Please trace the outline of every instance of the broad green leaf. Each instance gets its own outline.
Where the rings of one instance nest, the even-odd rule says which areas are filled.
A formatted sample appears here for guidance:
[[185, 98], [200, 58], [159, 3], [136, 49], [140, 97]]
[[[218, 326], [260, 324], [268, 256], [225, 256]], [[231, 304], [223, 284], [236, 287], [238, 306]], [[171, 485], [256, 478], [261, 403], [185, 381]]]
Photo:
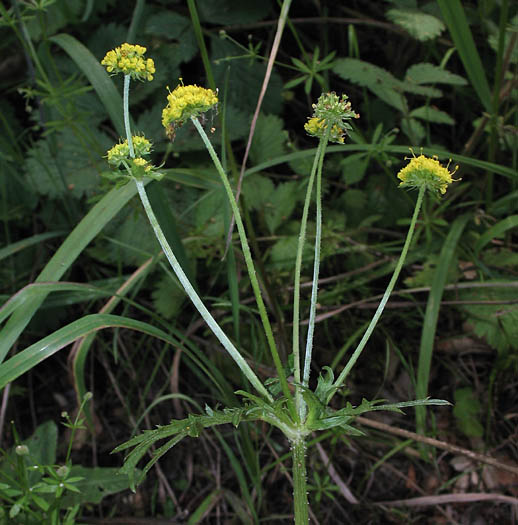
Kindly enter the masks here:
[[[464, 304], [461, 309], [467, 314], [469, 323], [477, 336], [483, 338], [501, 354], [511, 349], [518, 349], [518, 305], [516, 301], [518, 290], [517, 286], [508, 286], [504, 287], [500, 286], [486, 288], [479, 288], [459, 290], [460, 300], [480, 302], [484, 301], [495, 304]], [[486, 281], [487, 285], [493, 281]], [[496, 281], [495, 285], [502, 284]]]
[[287, 138], [287, 134], [283, 128], [283, 122], [281, 118], [275, 115], [268, 115], [260, 114], [256, 126], [252, 144], [250, 151], [250, 158], [253, 164], [266, 160], [280, 156], [285, 153], [285, 145]]
[[107, 167], [104, 159], [102, 158], [110, 144], [106, 140], [106, 136], [100, 136], [102, 144], [98, 144], [98, 150], [90, 151], [84, 147], [74, 135], [68, 132], [62, 132], [56, 135], [57, 147], [55, 152], [51, 151], [50, 142], [45, 139], [40, 139], [28, 152], [24, 167], [29, 181], [37, 193], [52, 198], [67, 198], [71, 196], [78, 198], [91, 194], [98, 189], [100, 172]]
[[275, 189], [273, 182], [268, 177], [257, 174], [252, 174], [252, 175], [245, 177], [243, 184], [242, 191], [247, 201], [247, 205], [252, 209], [262, 210]]
[[418, 144], [425, 138], [426, 132], [424, 126], [417, 120], [413, 118], [405, 118], [401, 120], [401, 129], [413, 144]]
[[152, 293], [153, 303], [154, 310], [165, 318], [170, 320], [176, 316], [180, 310], [187, 296], [183, 288], [172, 275], [163, 274], [154, 284], [154, 289]]
[[[71, 507], [78, 504], [83, 505], [87, 503], [97, 504], [101, 502], [104, 497], [126, 490], [130, 487], [130, 483], [128, 475], [121, 473], [119, 468], [98, 467], [94, 468], [89, 468], [77, 465], [73, 465], [70, 471], [69, 477], [78, 477], [83, 479], [72, 484], [80, 491], [71, 493], [67, 490], [62, 499], [61, 505], [66, 508]], [[136, 474], [138, 477], [141, 473], [137, 470]]]
[[481, 406], [480, 402], [476, 397], [473, 391], [469, 386], [455, 390], [454, 394], [455, 404], [453, 409], [453, 413], [456, 419], [458, 427], [466, 436], [479, 438], [483, 436], [484, 430], [479, 418], [481, 414]]
[[455, 123], [454, 119], [444, 112], [432, 106], [423, 106], [414, 109], [410, 112], [410, 116], [415, 118], [419, 118], [426, 121], [434, 123], [452, 125]]
[[407, 71], [405, 77], [405, 81], [417, 84], [445, 84], [462, 86], [467, 84], [467, 81], [461, 76], [450, 72], [438, 66], [428, 63], [419, 63], [411, 66]]
[[264, 212], [266, 223], [272, 235], [280, 225], [289, 219], [297, 203], [297, 184], [294, 182], [286, 182], [278, 185], [274, 192], [271, 193], [265, 205]]
[[407, 31], [413, 37], [420, 41], [424, 41], [433, 39], [437, 37], [444, 31], [445, 27], [444, 23], [435, 16], [425, 13], [417, 9], [398, 9], [394, 8], [388, 10], [386, 14], [387, 18]]

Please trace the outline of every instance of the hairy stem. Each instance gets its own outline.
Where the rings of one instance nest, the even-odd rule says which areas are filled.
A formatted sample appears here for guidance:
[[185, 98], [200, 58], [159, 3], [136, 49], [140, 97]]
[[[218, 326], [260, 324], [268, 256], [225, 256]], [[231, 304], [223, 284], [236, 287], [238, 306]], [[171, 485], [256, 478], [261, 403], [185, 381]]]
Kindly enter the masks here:
[[202, 139], [221, 178], [235, 218], [247, 269], [263, 326], [270, 350], [278, 375], [284, 395], [290, 400], [291, 396], [283, 366], [281, 362], [274, 338], [271, 326], [261, 293], [246, 234], [240, 212], [233, 192], [226, 174], [212, 145], [197, 118], [193, 117], [191, 119]]
[[140, 197], [150, 223], [167, 259], [187, 294], [198, 311], [204, 320], [223, 346], [234, 360], [244, 374], [257, 391], [269, 401], [273, 401], [273, 399], [241, 354], [226, 335], [205, 306], [193, 287], [176, 258], [157, 220], [147, 196], [143, 182], [139, 180], [135, 180]]
[[407, 255], [413, 236], [417, 219], [423, 200], [424, 194], [426, 190], [422, 187], [419, 192], [412, 219], [409, 228], [403, 249], [391, 279], [376, 311], [363, 337], [346, 365], [334, 384], [335, 387], [329, 396], [327, 402], [329, 402], [338, 388], [344, 383], [345, 379], [359, 357], [370, 337], [381, 315], [392, 292], [400, 273]]

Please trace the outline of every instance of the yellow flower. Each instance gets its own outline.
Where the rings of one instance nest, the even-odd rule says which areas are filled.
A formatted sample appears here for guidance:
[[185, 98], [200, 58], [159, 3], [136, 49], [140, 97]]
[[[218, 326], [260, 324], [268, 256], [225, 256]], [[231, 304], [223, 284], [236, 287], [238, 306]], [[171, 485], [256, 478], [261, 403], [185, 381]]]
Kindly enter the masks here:
[[122, 73], [126, 75], [130, 75], [134, 79], [151, 81], [155, 72], [155, 68], [153, 60], [149, 58], [145, 60], [144, 55], [147, 49], [142, 46], [125, 43], [108, 52], [101, 62], [106, 68], [109, 73]]
[[170, 134], [172, 128], [179, 127], [188, 119], [192, 117], [197, 117], [207, 111], [218, 103], [217, 94], [210, 89], [206, 89], [195, 85], [178, 85], [167, 97], [168, 105], [163, 109], [162, 116], [162, 124]]
[[401, 181], [400, 187], [418, 188], [424, 187], [434, 193], [439, 193], [444, 194], [449, 184], [453, 183], [452, 175], [458, 170], [458, 165], [451, 173], [448, 169], [449, 164], [445, 167], [441, 165], [436, 156], [429, 158], [421, 154], [419, 157], [404, 158], [411, 161], [405, 167], [400, 170], [397, 176]]
[[316, 104], [313, 104], [314, 112], [304, 127], [308, 134], [315, 137], [323, 138], [328, 125], [331, 126], [329, 137], [329, 141], [343, 144], [348, 131], [353, 129], [347, 121], [353, 118], [359, 118], [359, 114], [357, 114], [352, 110], [350, 102], [347, 102], [347, 97], [344, 93], [340, 98], [333, 92], [321, 94]]

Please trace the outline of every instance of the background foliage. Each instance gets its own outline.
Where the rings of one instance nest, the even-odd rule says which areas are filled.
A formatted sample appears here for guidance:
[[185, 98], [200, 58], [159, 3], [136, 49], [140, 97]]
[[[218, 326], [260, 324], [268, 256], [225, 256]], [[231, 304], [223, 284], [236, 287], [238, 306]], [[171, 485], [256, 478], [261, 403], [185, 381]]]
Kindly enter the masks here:
[[[2, 303], [23, 288], [18, 298], [2, 307], [1, 358], [34, 347], [32, 364], [0, 365], [4, 402], [1, 414], [1, 446], [6, 450], [29, 436], [77, 405], [76, 397], [90, 389], [94, 394], [90, 413], [94, 432], [75, 435], [73, 461], [84, 477], [98, 478], [88, 469], [120, 467], [123, 458], [107, 453], [138, 430], [185, 416], [185, 411], [234, 402], [234, 391], [247, 386], [196, 315], [159, 253], [158, 246], [130, 187], [112, 191], [101, 174], [109, 169], [103, 156], [122, 133], [120, 77], [108, 82], [98, 62], [108, 50], [127, 40], [146, 46], [158, 69], [154, 82], [133, 85], [130, 100], [135, 127], [154, 142], [154, 164], [164, 164], [165, 180], [147, 185], [151, 201], [170, 241], [202, 297], [263, 378], [273, 375], [256, 312], [249, 307], [251, 292], [237, 242], [224, 257], [230, 214], [219, 180], [193, 129], [185, 126], [170, 143], [159, 122], [168, 86], [172, 90], [179, 81], [219, 87], [220, 107], [204, 123], [236, 183], [278, 16], [276, 1], [197, 0], [198, 26], [186, 2], [92, 0], [20, 0], [1, 6], [0, 190]], [[312, 104], [324, 89], [347, 94], [360, 117], [345, 146], [330, 147], [325, 166], [325, 210], [315, 364], [341, 361], [361, 334], [394, 267], [416, 196], [397, 189], [395, 176], [410, 148], [460, 165], [457, 182], [442, 200], [427, 200], [399, 287], [343, 394], [359, 405], [363, 396], [397, 401], [429, 393], [456, 403], [457, 407], [384, 418], [389, 425], [420, 430], [480, 452], [497, 453], [505, 463], [516, 457], [516, 373], [518, 369], [517, 240], [518, 210], [517, 7], [506, 0], [479, 0], [313, 2], [294, 2], [255, 131], [240, 199], [278, 340], [287, 357], [292, 275], [305, 184], [316, 145], [302, 130]], [[179, 445], [137, 492], [81, 501], [79, 515], [108, 518], [119, 515], [166, 516], [190, 522], [234, 522], [285, 519], [292, 491], [282, 466], [288, 444], [275, 432], [243, 423], [237, 431], [211, 432]], [[376, 502], [456, 492], [499, 492], [516, 496], [516, 479], [505, 479], [471, 463], [459, 470], [454, 456], [420, 459], [412, 443], [371, 429], [365, 438], [346, 438], [331, 431], [309, 450], [313, 513], [322, 524], [334, 519], [363, 523], [420, 521], [428, 510], [375, 506]], [[486, 502], [453, 508], [452, 520], [478, 515], [508, 520], [509, 508]], [[65, 455], [68, 436], [53, 429], [58, 455], [44, 459], [49, 466]], [[96, 328], [112, 326], [57, 354], [63, 345], [85, 332], [87, 323]], [[360, 505], [348, 504], [343, 480], [347, 480]], [[309, 304], [309, 288], [303, 288], [303, 313]], [[303, 267], [303, 281], [310, 281], [311, 264]], [[89, 313], [88, 321], [63, 329]], [[442, 519], [443, 507], [434, 507], [435, 518]]]

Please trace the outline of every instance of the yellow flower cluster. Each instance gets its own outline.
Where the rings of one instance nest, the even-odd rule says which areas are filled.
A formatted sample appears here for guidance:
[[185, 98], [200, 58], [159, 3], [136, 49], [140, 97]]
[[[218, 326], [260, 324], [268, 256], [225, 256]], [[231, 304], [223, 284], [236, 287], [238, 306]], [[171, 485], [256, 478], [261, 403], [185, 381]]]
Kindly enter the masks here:
[[[117, 144], [110, 149], [107, 154], [108, 163], [118, 168], [123, 161], [124, 160], [128, 160], [130, 156], [128, 141], [126, 138], [122, 143]], [[148, 155], [151, 151], [151, 142], [143, 136], [133, 136], [132, 139], [136, 160], [144, 155]]]
[[437, 157], [429, 158], [422, 155], [405, 160], [411, 160], [407, 165], [398, 172], [397, 177], [401, 180], [400, 187], [419, 188], [424, 187], [434, 193], [439, 193], [444, 194], [449, 184], [453, 183], [452, 175], [457, 171], [458, 166], [450, 173], [447, 166], [443, 167], [439, 162]]
[[217, 94], [210, 89], [206, 89], [195, 85], [178, 85], [167, 97], [168, 105], [163, 109], [162, 116], [162, 123], [166, 130], [172, 127], [179, 127], [188, 119], [192, 117], [196, 117], [207, 111], [218, 103]]
[[125, 43], [108, 52], [101, 62], [106, 68], [109, 73], [122, 73], [130, 76], [135, 79], [152, 81], [155, 71], [154, 61], [149, 58], [145, 60], [144, 55], [147, 49], [142, 46]]
[[[316, 117], [311, 117], [308, 121], [304, 126], [304, 128], [309, 135], [315, 137], [323, 137], [325, 132], [326, 126], [324, 119], [320, 119]], [[343, 131], [335, 124], [331, 129], [329, 137], [330, 141], [342, 144], [344, 143], [345, 132]]]

